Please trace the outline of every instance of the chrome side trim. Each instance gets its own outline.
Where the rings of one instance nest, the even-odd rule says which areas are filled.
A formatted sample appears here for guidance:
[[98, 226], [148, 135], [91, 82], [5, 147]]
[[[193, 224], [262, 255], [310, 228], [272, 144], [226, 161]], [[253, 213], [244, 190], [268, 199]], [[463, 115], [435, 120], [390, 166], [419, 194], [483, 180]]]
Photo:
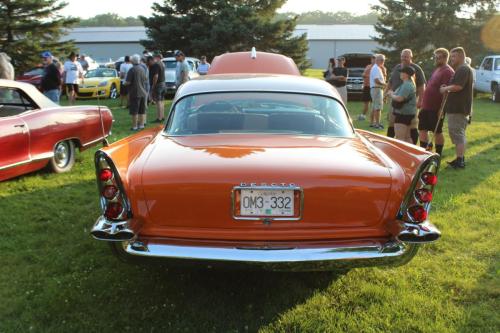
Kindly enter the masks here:
[[329, 270], [341, 267], [358, 267], [378, 265], [401, 265], [410, 261], [417, 252], [419, 245], [415, 244], [407, 244], [400, 242], [388, 242], [382, 246], [373, 245], [342, 247], [302, 248], [290, 248], [286, 249], [280, 248], [275, 249], [271, 248], [261, 249], [212, 247], [200, 246], [184, 246], [155, 243], [151, 241], [147, 242], [137, 240], [123, 243], [124, 252], [130, 255], [174, 259], [190, 260], [215, 263], [228, 263], [232, 265], [245, 264], [255, 265], [272, 270]]
[[19, 166], [42, 160], [52, 158], [54, 155], [53, 151], [49, 153], [41, 154], [37, 155], [37, 157], [33, 158], [20, 162], [18, 162], [4, 166], [2, 166], [1, 165], [0, 170], [3, 170]]

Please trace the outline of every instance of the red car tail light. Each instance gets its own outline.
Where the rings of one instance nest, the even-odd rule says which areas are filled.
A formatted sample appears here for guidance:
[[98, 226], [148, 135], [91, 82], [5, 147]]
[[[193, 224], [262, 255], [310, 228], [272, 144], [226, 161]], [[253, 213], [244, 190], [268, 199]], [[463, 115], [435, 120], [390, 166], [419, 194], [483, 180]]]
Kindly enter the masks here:
[[111, 170], [109, 169], [102, 169], [99, 174], [99, 179], [104, 182], [111, 180], [113, 178], [113, 174]]
[[106, 209], [104, 213], [105, 217], [109, 219], [116, 219], [120, 216], [123, 211], [123, 207], [120, 203], [116, 202], [110, 202], [112, 203], [108, 203]]
[[427, 203], [432, 201], [433, 196], [431, 191], [427, 189], [422, 188], [415, 191], [415, 196], [417, 200], [421, 203]]
[[414, 222], [419, 223], [425, 221], [427, 218], [428, 214], [425, 208], [421, 206], [413, 206], [408, 209], [408, 213], [411, 218]]
[[427, 185], [432, 185], [432, 186], [436, 185], [438, 180], [437, 175], [434, 174], [430, 172], [426, 172], [422, 174], [422, 181]]
[[117, 193], [118, 193], [118, 189], [116, 186], [112, 185], [107, 185], [103, 188], [102, 193], [102, 194], [106, 199], [111, 200], [116, 197]]

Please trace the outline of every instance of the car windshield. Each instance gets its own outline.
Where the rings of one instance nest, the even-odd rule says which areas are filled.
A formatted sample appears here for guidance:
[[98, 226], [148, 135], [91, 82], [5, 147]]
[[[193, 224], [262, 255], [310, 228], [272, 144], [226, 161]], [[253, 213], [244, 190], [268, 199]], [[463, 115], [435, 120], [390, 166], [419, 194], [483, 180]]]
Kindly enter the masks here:
[[341, 104], [333, 98], [306, 94], [290, 93], [236, 92], [230, 93], [211, 93], [188, 96], [178, 101], [174, 107], [165, 131], [169, 135], [183, 136], [190, 135], [224, 133], [251, 133], [274, 134], [317, 135], [340, 137], [352, 137], [354, 133], [346, 112]]
[[43, 75], [44, 69], [42, 68], [34, 68], [24, 73], [24, 75], [28, 76]]
[[86, 78], [103, 77], [116, 77], [116, 71], [112, 69], [94, 69], [96, 70], [91, 70], [86, 73], [84, 77]]

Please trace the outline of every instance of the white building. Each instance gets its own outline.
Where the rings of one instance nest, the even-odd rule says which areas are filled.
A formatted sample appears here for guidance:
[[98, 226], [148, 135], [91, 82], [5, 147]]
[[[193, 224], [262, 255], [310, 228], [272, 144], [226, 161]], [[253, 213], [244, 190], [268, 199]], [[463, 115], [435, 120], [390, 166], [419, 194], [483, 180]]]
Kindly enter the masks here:
[[[377, 34], [372, 25], [297, 25], [294, 35], [306, 34], [309, 44], [309, 49], [307, 56], [311, 62], [313, 68], [326, 68], [328, 59], [348, 53], [371, 53], [379, 45], [371, 38]], [[136, 53], [141, 54], [144, 48], [140, 43], [140, 39], [147, 39], [145, 28], [141, 26], [136, 27], [99, 27], [77, 28], [70, 30], [68, 35], [64, 37], [65, 41], [72, 38], [80, 52], [87, 54], [94, 58], [115, 58]]]

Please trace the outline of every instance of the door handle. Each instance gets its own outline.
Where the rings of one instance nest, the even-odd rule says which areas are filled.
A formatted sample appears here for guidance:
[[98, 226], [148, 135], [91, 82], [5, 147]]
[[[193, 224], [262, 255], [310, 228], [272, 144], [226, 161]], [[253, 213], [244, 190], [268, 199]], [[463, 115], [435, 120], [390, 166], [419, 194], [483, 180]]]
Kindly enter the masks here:
[[26, 126], [23, 124], [16, 124], [18, 125], [14, 125], [14, 127], [18, 127], [23, 128]]

